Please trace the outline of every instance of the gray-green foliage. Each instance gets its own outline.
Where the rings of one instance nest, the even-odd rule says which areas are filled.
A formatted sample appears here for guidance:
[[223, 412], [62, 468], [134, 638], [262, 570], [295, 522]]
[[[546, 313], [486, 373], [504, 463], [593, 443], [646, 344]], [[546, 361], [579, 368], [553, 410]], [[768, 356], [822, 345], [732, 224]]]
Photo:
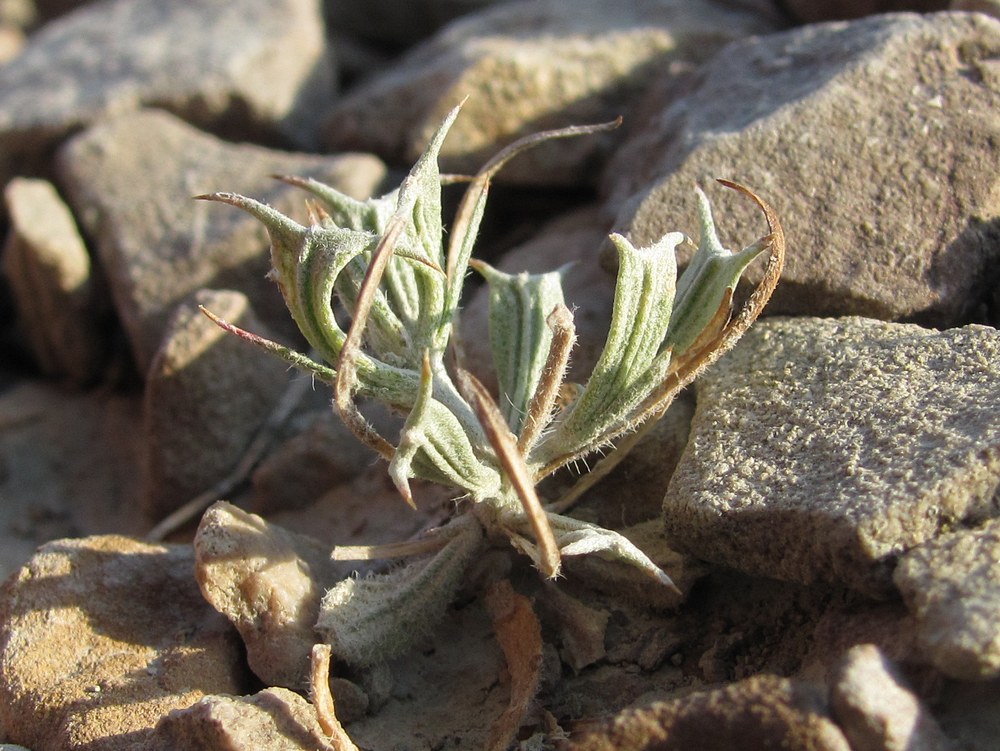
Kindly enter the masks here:
[[[408, 640], [442, 613], [472, 555], [487, 543], [483, 531], [503, 534], [548, 577], [557, 576], [563, 555], [588, 555], [630, 564], [668, 587], [673, 583], [644, 553], [618, 533], [559, 514], [535, 495], [534, 484], [558, 468], [616, 442], [630, 448], [641, 425], [661, 414], [679, 389], [730, 346], [759, 312], [779, 275], [784, 244], [773, 212], [745, 188], [726, 183], [754, 199], [766, 214], [772, 233], [737, 254], [724, 249], [718, 241], [706, 196], [698, 189], [702, 233], [691, 263], [678, 279], [674, 249], [688, 238], [672, 232], [649, 247], [637, 248], [621, 235], [612, 235], [619, 261], [613, 312], [605, 347], [590, 377], [570, 404], [555, 407], [574, 337], [572, 317], [563, 302], [562, 272], [509, 275], [472, 260], [490, 288], [490, 340], [502, 395], [495, 399], [457, 362], [451, 348], [461, 292], [493, 174], [517, 151], [547, 138], [592, 132], [602, 126], [550, 132], [511, 146], [471, 180], [445, 245], [441, 214], [441, 181], [436, 158], [457, 111], [446, 119], [400, 188], [384, 196], [358, 202], [316, 181], [287, 178], [313, 194], [312, 223], [305, 227], [257, 201], [230, 193], [206, 196], [241, 207], [258, 218], [270, 232], [273, 275], [293, 317], [321, 362], [218, 322], [332, 385], [338, 411], [355, 433], [388, 460], [390, 477], [409, 502], [411, 477], [452, 485], [471, 500], [470, 511], [438, 532], [440, 543], [431, 555], [377, 577], [339, 583], [325, 598], [319, 625], [341, 660], [366, 665], [405, 649]], [[380, 400], [407, 417], [395, 444], [374, 432], [354, 405], [355, 394]], [[768, 252], [766, 278], [739, 314], [730, 321], [732, 292], [748, 263]], [[337, 320], [337, 303], [351, 316], [349, 328]]]

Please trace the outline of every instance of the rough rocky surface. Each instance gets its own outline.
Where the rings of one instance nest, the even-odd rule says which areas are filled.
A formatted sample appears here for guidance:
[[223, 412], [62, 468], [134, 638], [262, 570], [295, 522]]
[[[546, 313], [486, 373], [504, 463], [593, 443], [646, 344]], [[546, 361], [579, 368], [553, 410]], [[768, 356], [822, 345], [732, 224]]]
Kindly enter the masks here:
[[277, 359], [259, 360], [259, 351], [221, 330], [197, 308], [203, 306], [230, 323], [266, 336], [268, 332], [255, 315], [246, 296], [239, 292], [201, 290], [189, 304], [181, 304], [170, 318], [162, 345], [154, 357], [146, 380], [144, 411], [144, 439], [142, 503], [150, 519], [160, 519], [221, 480], [237, 464], [289, 382], [285, 365]]
[[992, 519], [981, 527], [942, 535], [916, 548], [902, 558], [893, 578], [916, 618], [918, 643], [927, 651], [935, 665], [946, 675], [964, 680], [986, 680], [1000, 677], [1000, 606], [1000, 522]]
[[841, 583], [875, 595], [889, 592], [891, 568], [899, 554], [934, 537], [946, 525], [992, 516], [1000, 477], [1000, 427], [997, 392], [1000, 337], [994, 329], [974, 326], [937, 332], [910, 324], [893, 324], [861, 319], [801, 319], [771, 319], [756, 326], [722, 362], [700, 379], [691, 438], [663, 501], [668, 539], [683, 550], [749, 572], [800, 582], [822, 580]]
[[238, 642], [230, 625], [204, 602], [190, 573], [194, 561], [190, 546], [149, 546], [117, 535], [48, 542], [5, 584], [0, 597], [0, 712], [7, 739], [38, 749], [90, 749], [106, 751], [142, 748], [162, 714], [189, 705], [208, 693], [242, 694], [247, 687]]
[[[330, 681], [340, 719], [361, 749], [499, 749], [516, 732], [520, 751], [586, 741], [600, 748], [803, 747], [993, 751], [1000, 746], [1000, 705], [994, 596], [998, 466], [997, 325], [1000, 321], [1000, 249], [996, 181], [1000, 21], [971, 13], [888, 13], [943, 9], [944, 0], [588, 0], [584, 3], [435, 0], [389, 2], [169, 0], [0, 0], [0, 144], [0, 185], [8, 192], [0, 228], [0, 575], [11, 574], [0, 601], [0, 748], [319, 748], [314, 711], [301, 691], [317, 599], [337, 577], [385, 570], [385, 560], [330, 564], [329, 549], [408, 541], [470, 503], [448, 490], [414, 482], [417, 512], [407, 507], [377, 458], [334, 417], [325, 383], [297, 395], [284, 420], [264, 422], [265, 451], [213, 496], [234, 502], [208, 512], [192, 554], [197, 517], [170, 534], [176, 548], [105, 535], [146, 533], [145, 505], [165, 509], [226, 474], [283, 383], [311, 385], [245, 343], [224, 338], [193, 311], [199, 293], [227, 316], [304, 349], [268, 272], [267, 237], [256, 222], [232, 207], [190, 200], [209, 191], [244, 192], [306, 223], [321, 217], [306, 195], [270, 175], [314, 175], [359, 198], [395, 187], [445, 109], [469, 95], [444, 150], [444, 170], [469, 172], [518, 134], [625, 115], [620, 129], [518, 155], [493, 184], [475, 256], [507, 271], [566, 269], [566, 288], [580, 338], [571, 362], [573, 381], [587, 377], [606, 339], [616, 265], [606, 234], [615, 227], [640, 244], [668, 230], [697, 235], [692, 185], [707, 187], [724, 243], [741, 248], [764, 230], [749, 201], [709, 183], [717, 176], [745, 182], [775, 207], [788, 235], [788, 268], [767, 311], [800, 316], [757, 324], [738, 349], [713, 366], [616, 470], [584, 496], [570, 514], [623, 533], [671, 574], [681, 596], [578, 556], [550, 583], [502, 539], [473, 562], [443, 620], [411, 653], [364, 671], [333, 660]], [[483, 282], [471, 273], [463, 306], [464, 364], [491, 384]], [[512, 589], [542, 647], [520, 655], [483, 600], [499, 584]], [[363, 414], [395, 443], [403, 417], [361, 402]], [[555, 499], [587, 467], [581, 463], [543, 482], [542, 499]], [[94, 330], [104, 354], [85, 368], [75, 355]], [[83, 269], [91, 291], [84, 306], [63, 273]], [[996, 1], [953, 0], [950, 8], [999, 15]], [[58, 625], [74, 629], [65, 646], [46, 650]], [[446, 223], [464, 185], [444, 187]], [[40, 605], [12, 618], [9, 608], [31, 596]], [[65, 560], [66, 575], [26, 575]]]
[[[707, 184], [717, 177], [736, 178], [761, 190], [783, 217], [789, 252], [783, 280], [771, 302], [770, 312], [819, 315], [854, 314], [887, 319], [912, 318], [949, 326], [982, 306], [994, 282], [997, 253], [996, 197], [997, 122], [992, 115], [1000, 103], [1000, 82], [992, 74], [992, 51], [1000, 47], [1000, 22], [981, 15], [952, 13], [926, 17], [910, 14], [878, 16], [849, 23], [818, 24], [736, 43], [705, 66], [692, 93], [673, 102], [625, 144], [607, 170], [604, 182], [620, 208], [616, 225], [637, 243], [647, 243], [678, 227], [694, 226], [693, 183]], [[748, 202], [717, 196], [723, 238], [739, 248], [761, 233], [761, 221]]]
[[202, 0], [196, 3], [114, 0], [90, 4], [38, 30], [22, 53], [0, 69], [0, 181], [22, 170], [36, 170], [60, 138], [102, 118], [148, 106], [162, 107], [208, 129], [250, 136], [285, 137], [306, 146], [315, 141], [315, 111], [307, 106], [309, 99], [327, 99], [333, 94], [334, 71], [320, 27], [317, 4], [312, 0], [255, 0], [236, 6], [223, 0]]
[[[239, 290], [249, 295], [264, 318], [281, 310], [280, 321], [288, 321], [284, 306], [273, 285], [264, 278], [269, 266], [266, 237], [256, 221], [233, 208], [192, 200], [193, 196], [224, 190], [248, 194], [303, 218], [303, 194], [271, 178], [275, 173], [317, 177], [358, 198], [366, 198], [384, 178], [384, 167], [375, 157], [359, 155], [322, 156], [281, 152], [252, 145], [227, 143], [202, 132], [165, 113], [151, 110], [125, 115], [94, 127], [68, 142], [59, 153], [59, 179], [85, 230], [94, 238], [97, 254], [107, 271], [111, 292], [141, 373], [145, 372], [162, 340], [165, 325], [175, 306], [202, 287]], [[177, 157], [163, 160], [166, 151]]]
[[[440, 155], [444, 170], [471, 174], [501, 147], [519, 137], [564, 124], [606, 122], [628, 113], [630, 106], [655, 78], [680, 75], [735, 38], [774, 30], [780, 25], [760, 13], [711, 0], [643, 2], [614, 5], [590, 0], [568, 4], [554, 0], [502, 4], [451, 24], [392, 68], [348, 94], [329, 111], [326, 144], [331, 148], [371, 150], [408, 165], [417, 158], [445, 114], [469, 94], [462, 119], [455, 125]], [[502, 180], [532, 185], [593, 185], [609, 139], [590, 138], [549, 144], [521, 156], [503, 172]]]

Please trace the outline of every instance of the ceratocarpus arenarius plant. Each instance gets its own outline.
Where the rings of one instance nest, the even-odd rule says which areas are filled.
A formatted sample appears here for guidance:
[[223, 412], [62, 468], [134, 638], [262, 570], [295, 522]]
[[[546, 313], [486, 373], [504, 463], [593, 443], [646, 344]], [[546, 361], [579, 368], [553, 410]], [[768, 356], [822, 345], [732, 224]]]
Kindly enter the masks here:
[[[674, 248], [690, 239], [673, 231], [649, 247], [635, 248], [624, 235], [610, 235], [618, 256], [617, 286], [605, 348], [585, 385], [563, 384], [574, 336], [574, 319], [563, 300], [562, 272], [510, 275], [470, 259], [492, 177], [511, 156], [541, 140], [593, 132], [613, 124], [555, 131], [530, 137], [508, 147], [471, 178], [445, 245], [441, 213], [441, 179], [436, 158], [457, 111], [451, 111], [402, 185], [387, 195], [359, 202], [311, 179], [285, 178], [312, 193], [310, 226], [302, 226], [268, 206], [239, 195], [219, 193], [203, 197], [232, 204], [260, 219], [271, 237], [272, 274], [296, 323], [322, 363], [211, 317], [223, 326], [333, 386], [335, 409], [356, 435], [388, 461], [390, 475], [404, 498], [411, 503], [409, 479], [422, 478], [455, 487], [468, 498], [464, 511], [421, 541], [377, 550], [378, 555], [422, 553], [419, 559], [382, 575], [342, 580], [325, 594], [317, 627], [339, 659], [362, 667], [400, 654], [443, 613], [471, 559], [491, 540], [506, 538], [549, 579], [558, 576], [562, 557], [585, 555], [632, 565], [668, 588], [674, 584], [649, 558], [622, 535], [561, 513], [577, 495], [621, 457], [698, 372], [730, 348], [758, 315], [776, 284], [783, 262], [784, 237], [775, 213], [748, 188], [720, 181], [755, 201], [765, 215], [770, 233], [737, 253], [719, 243], [707, 198], [699, 189], [700, 237], [691, 264], [678, 279]], [[483, 275], [490, 291], [490, 337], [500, 394], [494, 397], [465, 369], [453, 341], [461, 293], [469, 265]], [[546, 504], [535, 494], [536, 483], [559, 468], [612, 445], [614, 449], [568, 496]], [[406, 417], [395, 444], [376, 432], [357, 409], [356, 396], [379, 400]], [[733, 292], [744, 269], [761, 254], [767, 256], [763, 280], [734, 315]], [[372, 551], [334, 548], [334, 557], [362, 557]], [[337, 304], [351, 317], [346, 331], [335, 314]]]

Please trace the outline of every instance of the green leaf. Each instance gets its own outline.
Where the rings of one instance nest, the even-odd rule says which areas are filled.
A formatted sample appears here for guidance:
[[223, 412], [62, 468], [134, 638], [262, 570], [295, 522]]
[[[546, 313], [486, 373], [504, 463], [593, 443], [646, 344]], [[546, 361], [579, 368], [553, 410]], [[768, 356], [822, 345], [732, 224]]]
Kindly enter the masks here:
[[565, 269], [543, 274], [508, 274], [480, 262], [473, 262], [473, 266], [487, 281], [489, 288], [489, 332], [495, 369], [500, 386], [499, 407], [510, 429], [516, 435], [520, 435], [528, 412], [530, 403], [542, 378], [552, 340], [552, 332], [547, 322], [548, 316], [558, 307], [564, 305], [562, 279]]
[[385, 574], [343, 580], [328, 591], [322, 600], [316, 629], [331, 646], [335, 657], [351, 665], [363, 667], [390, 659], [407, 651], [416, 641], [430, 633], [443, 616], [461, 581], [462, 574], [481, 546], [483, 537], [481, 528], [472, 516], [462, 516], [438, 532], [449, 541], [429, 559], [416, 561]]
[[569, 414], [550, 437], [538, 447], [547, 455], [575, 454], [584, 449], [594, 449], [607, 440], [606, 433], [627, 422], [629, 412], [662, 377], [659, 371], [651, 374], [650, 369], [659, 354], [670, 321], [676, 278], [675, 248], [685, 237], [680, 233], [669, 233], [651, 247], [637, 249], [623, 236], [615, 234], [610, 237], [618, 250], [619, 268], [611, 323], [604, 349], [582, 393], [570, 409]]
[[743, 272], [750, 263], [768, 248], [765, 244], [756, 243], [735, 254], [722, 246], [717, 234], [709, 202], [703, 191], [698, 187], [697, 192], [699, 207], [700, 235], [698, 249], [678, 281], [673, 318], [666, 336], [665, 346], [673, 348], [676, 357], [692, 346], [729, 298]]
[[408, 481], [412, 476], [463, 489], [477, 501], [496, 494], [500, 491], [501, 479], [499, 471], [477, 453], [471, 442], [469, 433], [452, 411], [433, 396], [434, 377], [429, 357], [425, 357], [418, 397], [404, 424], [399, 445], [389, 467], [390, 476], [405, 499], [412, 504]]

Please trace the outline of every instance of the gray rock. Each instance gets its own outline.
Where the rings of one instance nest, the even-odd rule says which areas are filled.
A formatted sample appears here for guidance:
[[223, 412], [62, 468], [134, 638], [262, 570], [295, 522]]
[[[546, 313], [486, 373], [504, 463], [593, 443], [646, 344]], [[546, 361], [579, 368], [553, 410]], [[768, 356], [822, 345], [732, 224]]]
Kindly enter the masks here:
[[156, 728], [151, 745], [158, 750], [183, 749], [187, 751], [216, 751], [220, 749], [235, 751], [310, 751], [328, 747], [326, 737], [318, 723], [315, 709], [306, 699], [291, 691], [279, 687], [266, 689], [252, 696], [241, 697], [225, 696], [206, 696], [188, 708], [172, 711], [162, 719]]
[[0, 713], [10, 741], [38, 749], [119, 751], [143, 749], [161, 715], [189, 705], [207, 694], [242, 693], [246, 690], [237, 636], [228, 623], [204, 602], [190, 574], [193, 561], [190, 546], [153, 546], [116, 535], [50, 542], [4, 585], [0, 598]]
[[265, 231], [254, 218], [230, 207], [192, 200], [192, 196], [219, 191], [240, 192], [266, 202], [303, 220], [305, 193], [270, 178], [274, 173], [314, 176], [357, 198], [366, 198], [384, 178], [384, 166], [376, 158], [363, 155], [320, 156], [282, 152], [249, 145], [232, 145], [207, 135], [162, 112], [146, 111], [127, 115], [95, 127], [70, 141], [58, 155], [60, 180], [85, 231], [92, 236], [140, 372], [146, 371], [161, 341], [165, 325], [175, 306], [201, 287], [234, 289], [246, 292], [265, 321], [287, 326], [290, 318], [275, 287], [263, 277], [270, 268]]
[[897, 669], [876, 646], [867, 644], [854, 647], [847, 653], [832, 680], [830, 703], [833, 714], [851, 745], [852, 751], [946, 751], [952, 746], [925, 705], [913, 692]]
[[982, 680], [1000, 677], [1000, 520], [992, 519], [978, 529], [959, 531], [943, 535], [910, 551], [903, 557], [894, 573], [894, 579], [916, 619], [918, 643], [938, 669], [949, 676], [964, 680]]
[[563, 751], [677, 751], [689, 749], [707, 751], [736, 749], [797, 748], [818, 751], [849, 751], [850, 746], [839, 729], [829, 717], [821, 689], [808, 684], [763, 674], [718, 689], [693, 693], [680, 699], [652, 702], [644, 706], [623, 711], [576, 734], [558, 747]]
[[735, 348], [697, 382], [698, 403], [690, 440], [663, 501], [667, 539], [681, 551], [756, 574], [800, 582], [826, 581], [845, 584], [876, 596], [890, 593], [890, 569], [900, 553], [934, 537], [945, 525], [989, 517], [996, 513], [996, 492], [1000, 477], [1000, 372], [1000, 332], [977, 325], [940, 332], [915, 326], [852, 318], [834, 320], [801, 318], [760, 321]]
[[156, 0], [108, 0], [83, 7], [45, 26], [32, 39], [22, 54], [0, 69], [0, 184], [19, 172], [40, 168], [54, 145], [67, 134], [107, 116], [149, 106], [159, 106], [218, 133], [241, 137], [285, 137], [304, 147], [314, 143], [314, 101], [326, 101], [334, 94], [333, 69], [326, 48], [317, 0], [253, 0], [236, 4], [221, 0], [190, 2], [160, 2]]
[[[987, 51], [1000, 45], [1000, 22], [977, 14], [946, 13], [924, 16], [905, 14], [878, 16], [852, 22], [820, 24], [734, 43], [704, 67], [698, 88], [660, 112], [626, 144], [606, 171], [605, 184], [618, 215], [617, 227], [639, 245], [658, 239], [666, 232], [695, 226], [695, 198], [690, 186], [720, 177], [740, 180], [774, 205], [783, 222], [789, 247], [785, 273], [768, 309], [773, 312], [819, 315], [853, 314], [885, 319], [910, 318], [937, 325], [961, 322], [986, 299], [1000, 245], [1000, 227], [994, 219], [997, 178], [993, 166], [1000, 157], [1000, 79], [992, 75]], [[713, 190], [723, 241], [740, 248], [759, 236], [763, 228], [756, 206]], [[748, 281], [759, 279], [760, 269], [749, 269]]]
[[[359, 86], [330, 109], [325, 143], [333, 149], [366, 149], [394, 161], [411, 164], [419, 155], [449, 109], [469, 97], [440, 154], [445, 171], [473, 173], [494, 153], [516, 138], [548, 128], [607, 121], [628, 113], [629, 107], [649, 83], [658, 78], [678, 76], [732, 40], [779, 27], [759, 13], [710, 0], [668, 0], [609, 4], [598, 0], [569, 3], [554, 0], [501, 4], [453, 23], [412, 51], [386, 72]], [[545, 145], [520, 156], [501, 172], [501, 180], [523, 184], [575, 186], [595, 183], [598, 165], [617, 136], [573, 138]]]
[[99, 374], [108, 347], [100, 331], [102, 301], [98, 296], [99, 281], [93, 277], [90, 257], [70, 212], [52, 185], [42, 180], [18, 178], [7, 184], [4, 195], [12, 227], [2, 256], [3, 270], [9, 281], [21, 326], [43, 374], [67, 379], [77, 384], [87, 384]]
[[290, 532], [224, 502], [218, 502], [204, 514], [195, 541], [196, 564], [195, 575], [205, 599], [236, 626], [246, 646], [248, 665], [265, 684], [299, 689], [308, 686], [309, 657], [312, 647], [318, 640], [314, 630], [323, 591], [348, 572], [346, 565], [332, 563], [329, 558], [330, 548], [311, 538]]
[[220, 481], [236, 466], [288, 383], [287, 365], [219, 328], [198, 310], [200, 304], [228, 322], [267, 337], [267, 331], [254, 314], [246, 295], [232, 291], [200, 290], [192, 302], [179, 305], [171, 319], [162, 344], [147, 373], [144, 401], [143, 483], [141, 501], [149, 518], [160, 519]]

